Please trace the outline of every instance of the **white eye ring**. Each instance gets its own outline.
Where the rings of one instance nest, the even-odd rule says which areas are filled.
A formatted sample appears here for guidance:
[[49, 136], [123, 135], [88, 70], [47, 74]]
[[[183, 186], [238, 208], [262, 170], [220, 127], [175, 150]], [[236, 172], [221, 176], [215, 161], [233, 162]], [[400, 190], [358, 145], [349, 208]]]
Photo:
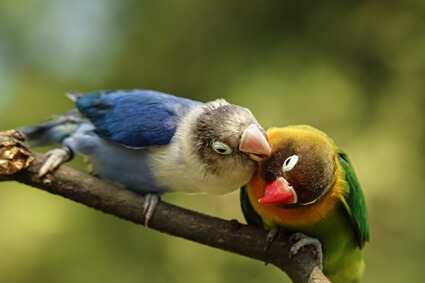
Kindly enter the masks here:
[[296, 155], [292, 155], [285, 160], [283, 164], [282, 169], [284, 172], [292, 170], [295, 165], [297, 164], [298, 160], [298, 156]]
[[218, 141], [213, 141], [211, 145], [213, 150], [219, 154], [223, 155], [227, 155], [231, 153], [232, 153], [232, 148], [228, 145], [225, 143]]

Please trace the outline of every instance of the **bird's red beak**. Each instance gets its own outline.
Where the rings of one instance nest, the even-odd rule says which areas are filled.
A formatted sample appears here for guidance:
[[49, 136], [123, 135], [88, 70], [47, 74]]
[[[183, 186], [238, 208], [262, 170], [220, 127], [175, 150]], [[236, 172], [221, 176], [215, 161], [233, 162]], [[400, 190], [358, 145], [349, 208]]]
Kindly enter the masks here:
[[264, 132], [262, 132], [258, 126], [254, 124], [252, 124], [246, 128], [242, 134], [240, 143], [239, 150], [248, 154], [251, 159], [258, 161], [262, 159], [271, 155], [271, 149]]
[[261, 204], [270, 205], [285, 205], [295, 203], [297, 202], [297, 195], [295, 191], [283, 177], [280, 177], [269, 183], [265, 184], [265, 195], [258, 200]]

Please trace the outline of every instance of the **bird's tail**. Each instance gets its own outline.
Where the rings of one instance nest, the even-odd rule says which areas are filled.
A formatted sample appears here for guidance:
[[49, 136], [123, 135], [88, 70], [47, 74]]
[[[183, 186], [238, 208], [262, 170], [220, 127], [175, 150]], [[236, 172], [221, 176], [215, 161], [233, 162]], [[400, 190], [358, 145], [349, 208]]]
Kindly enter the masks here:
[[44, 123], [36, 125], [27, 126], [17, 129], [26, 135], [27, 139], [31, 146], [35, 147], [40, 146], [44, 146], [61, 143], [63, 140], [73, 134], [85, 120], [77, 110], [75, 110], [59, 115], [53, 117], [49, 120]]

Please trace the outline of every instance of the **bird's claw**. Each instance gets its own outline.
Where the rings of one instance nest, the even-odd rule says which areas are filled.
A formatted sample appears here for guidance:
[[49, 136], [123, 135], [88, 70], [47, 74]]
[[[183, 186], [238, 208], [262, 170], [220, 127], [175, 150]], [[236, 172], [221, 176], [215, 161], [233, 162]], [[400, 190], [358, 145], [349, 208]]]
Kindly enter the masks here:
[[44, 177], [47, 173], [51, 172], [61, 165], [62, 164], [72, 159], [73, 155], [73, 153], [71, 149], [67, 147], [63, 147], [61, 148], [52, 149], [46, 153], [48, 157], [39, 170], [38, 173], [37, 177], [40, 178]]
[[294, 255], [296, 255], [301, 248], [308, 245], [311, 245], [315, 247], [317, 253], [319, 264], [320, 269], [322, 270], [323, 264], [323, 256], [321, 243], [318, 239], [310, 237], [307, 236], [302, 233], [296, 233], [290, 236], [289, 241], [295, 241], [295, 243], [291, 246], [289, 254], [289, 258], [291, 259]]
[[268, 233], [266, 237], [266, 243], [264, 249], [264, 251], [267, 251], [271, 244], [274, 240], [282, 235], [283, 235], [284, 230], [280, 227], [273, 227]]
[[150, 193], [145, 195], [145, 199], [143, 207], [143, 213], [145, 216], [145, 226], [148, 226], [148, 224], [153, 215], [155, 209], [160, 199], [159, 195], [157, 194]]
[[289, 238], [289, 241], [294, 242], [296, 242], [300, 240], [303, 236], [306, 237], [307, 237], [307, 236], [301, 233], [296, 233], [292, 234]]

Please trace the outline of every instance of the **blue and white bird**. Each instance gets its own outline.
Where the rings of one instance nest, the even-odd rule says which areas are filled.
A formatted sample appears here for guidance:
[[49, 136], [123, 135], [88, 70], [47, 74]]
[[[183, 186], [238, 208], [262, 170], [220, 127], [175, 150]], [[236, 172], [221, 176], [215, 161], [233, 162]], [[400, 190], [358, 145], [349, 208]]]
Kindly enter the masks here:
[[90, 157], [95, 173], [101, 177], [115, 181], [138, 193], [145, 194], [146, 198], [144, 210], [146, 222], [151, 218], [161, 193], [178, 191], [195, 193], [224, 194], [235, 190], [249, 181], [257, 167], [257, 161], [272, 154], [264, 131], [250, 111], [246, 108], [231, 104], [222, 99], [204, 103], [155, 91], [143, 90], [113, 90], [83, 94], [71, 93], [67, 96], [75, 103], [77, 110], [53, 117], [50, 121], [39, 125], [25, 127], [18, 130], [26, 134], [32, 146], [61, 143], [65, 146], [48, 152], [49, 157], [40, 170], [39, 177], [43, 176], [71, 158], [75, 154], [81, 154]]

